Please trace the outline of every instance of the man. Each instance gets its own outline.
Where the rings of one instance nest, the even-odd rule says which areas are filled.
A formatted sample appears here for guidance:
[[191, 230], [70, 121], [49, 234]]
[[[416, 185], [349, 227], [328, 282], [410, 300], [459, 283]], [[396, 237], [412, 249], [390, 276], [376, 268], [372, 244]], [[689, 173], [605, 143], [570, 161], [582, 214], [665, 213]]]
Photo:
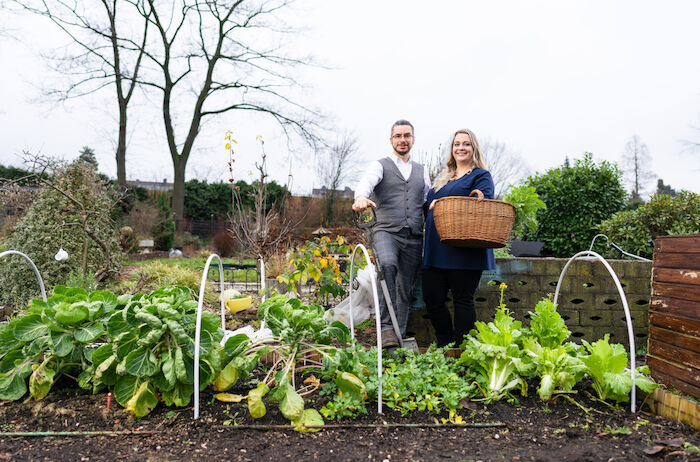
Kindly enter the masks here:
[[[422, 241], [424, 224], [423, 205], [430, 187], [430, 180], [427, 169], [419, 164], [410, 160], [410, 151], [415, 141], [413, 125], [407, 120], [399, 120], [392, 125], [390, 140], [394, 154], [371, 163], [356, 188], [353, 211], [360, 212], [371, 206], [375, 208], [377, 220], [374, 231], [374, 246], [380, 260], [401, 335], [405, 337], [413, 286], [421, 263]], [[384, 297], [380, 296], [382, 348], [391, 348], [399, 345]], [[368, 198], [373, 191], [374, 201]]]

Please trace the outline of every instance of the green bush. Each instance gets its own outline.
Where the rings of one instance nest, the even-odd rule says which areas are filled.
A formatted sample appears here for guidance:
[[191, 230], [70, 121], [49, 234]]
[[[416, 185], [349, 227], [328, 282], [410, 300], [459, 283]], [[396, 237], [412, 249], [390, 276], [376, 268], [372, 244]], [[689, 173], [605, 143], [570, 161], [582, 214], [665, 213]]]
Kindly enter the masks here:
[[598, 231], [598, 224], [622, 209], [627, 195], [621, 183], [621, 174], [615, 164], [603, 160], [599, 165], [594, 162], [590, 153], [586, 153], [582, 159], [576, 159], [573, 166], [563, 166], [551, 169], [544, 173], [532, 176], [525, 181], [525, 185], [535, 187], [540, 199], [546, 204], [546, 208], [537, 212], [537, 221], [539, 225], [537, 232], [527, 236], [528, 240], [539, 240], [545, 243], [544, 251], [546, 255], [558, 257], [569, 257], [580, 251], [588, 248], [593, 237]]
[[700, 195], [687, 191], [682, 191], [675, 197], [663, 194], [657, 194], [651, 197], [649, 201], [634, 210], [622, 211], [600, 224], [600, 230], [623, 249], [628, 252], [645, 257], [651, 258], [653, 253], [653, 246], [649, 241], [659, 236], [670, 235], [700, 234]]
[[[20, 251], [26, 254], [33, 260], [41, 274], [47, 287], [65, 283], [71, 272], [79, 271], [90, 275], [106, 267], [105, 253], [98, 243], [87, 234], [82, 224], [83, 210], [56, 189], [44, 185], [37, 198], [21, 221], [15, 227], [6, 244], [6, 248]], [[109, 218], [118, 201], [118, 193], [101, 179], [94, 168], [83, 163], [75, 162], [56, 172], [51, 181], [64, 192], [85, 206], [84, 213], [90, 232], [109, 247], [112, 260], [112, 270], [119, 272], [122, 256], [118, 231]], [[36, 277], [30, 266], [20, 256], [9, 256], [0, 261], [0, 303], [18, 308], [31, 298], [40, 295]], [[56, 261], [54, 257], [61, 246], [69, 254], [68, 260]]]

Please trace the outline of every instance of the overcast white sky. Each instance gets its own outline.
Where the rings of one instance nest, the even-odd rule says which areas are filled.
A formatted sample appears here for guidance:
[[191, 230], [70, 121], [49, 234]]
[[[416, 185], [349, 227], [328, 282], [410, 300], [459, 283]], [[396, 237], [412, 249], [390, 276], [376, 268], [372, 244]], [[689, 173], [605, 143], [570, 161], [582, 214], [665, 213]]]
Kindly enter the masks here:
[[[661, 1], [515, 1], [368, 1], [298, 0], [295, 22], [305, 26], [307, 31], [294, 42], [301, 54], [311, 53], [331, 69], [307, 69], [303, 75], [310, 88], [300, 98], [303, 103], [315, 105], [334, 117], [339, 131], [352, 131], [358, 138], [362, 159], [373, 159], [389, 154], [388, 128], [398, 118], [410, 119], [416, 127], [416, 150], [434, 151], [456, 128], [469, 127], [481, 138], [497, 139], [523, 156], [533, 172], [560, 165], [567, 155], [572, 160], [592, 151], [596, 160], [618, 161], [626, 142], [637, 133], [653, 155], [652, 170], [670, 186], [700, 192], [700, 150], [693, 153], [686, 149], [682, 140], [700, 140], [700, 98], [700, 26], [700, 2], [693, 0]], [[38, 85], [50, 76], [38, 55], [61, 41], [48, 24], [35, 19], [2, 16], [0, 23], [20, 40], [0, 36], [0, 163], [18, 165], [23, 148], [73, 159], [82, 145], [96, 149], [102, 170], [113, 177], [116, 173], [111, 137], [114, 131], [109, 94], [58, 107], [40, 103]], [[238, 177], [245, 177], [257, 155], [256, 136], [263, 134], [271, 161], [272, 177], [286, 184], [290, 158], [278, 127], [249, 115], [226, 114], [206, 125], [188, 165], [188, 175], [213, 181], [227, 179], [227, 154], [222, 147], [225, 129], [231, 129], [238, 140]], [[173, 177], [165, 142], [151, 127], [160, 127], [156, 102], [139, 102], [130, 115], [131, 128], [135, 130], [127, 155], [127, 171], [129, 179], [155, 180]], [[301, 151], [291, 160], [294, 192], [308, 192], [314, 186], [313, 153]]]

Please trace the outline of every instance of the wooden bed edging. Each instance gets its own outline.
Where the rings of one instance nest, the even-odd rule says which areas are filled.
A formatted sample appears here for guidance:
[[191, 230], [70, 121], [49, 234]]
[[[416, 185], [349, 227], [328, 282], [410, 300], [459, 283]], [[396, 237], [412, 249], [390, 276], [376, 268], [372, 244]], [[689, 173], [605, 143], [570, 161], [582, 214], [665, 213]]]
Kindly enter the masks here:
[[[649, 334], [647, 363], [650, 368], [652, 377], [659, 382], [700, 400], [700, 235], [687, 235], [685, 236], [661, 236], [656, 239], [652, 277], [652, 293], [649, 309]], [[695, 408], [695, 419], [697, 419], [697, 405]]]

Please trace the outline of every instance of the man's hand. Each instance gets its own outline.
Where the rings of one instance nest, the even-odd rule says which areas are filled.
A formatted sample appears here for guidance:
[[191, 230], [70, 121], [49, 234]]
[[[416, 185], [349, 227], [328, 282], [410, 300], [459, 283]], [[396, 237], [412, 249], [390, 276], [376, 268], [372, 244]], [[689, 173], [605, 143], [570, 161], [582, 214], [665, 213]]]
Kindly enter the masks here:
[[370, 206], [374, 207], [376, 210], [376, 204], [372, 201], [366, 198], [361, 196], [356, 199], [352, 206], [353, 211], [357, 212], [361, 212], [368, 208]]

